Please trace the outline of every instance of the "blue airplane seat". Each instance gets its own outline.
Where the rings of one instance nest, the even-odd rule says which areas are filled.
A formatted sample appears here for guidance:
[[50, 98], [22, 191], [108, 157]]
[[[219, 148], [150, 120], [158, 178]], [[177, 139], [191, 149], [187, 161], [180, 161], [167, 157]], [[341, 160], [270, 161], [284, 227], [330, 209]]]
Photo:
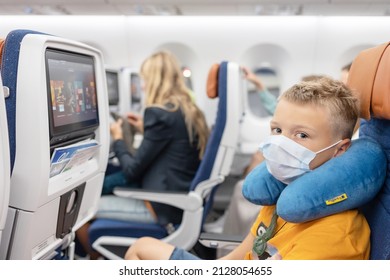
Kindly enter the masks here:
[[[1, 64], [0, 68], [3, 84], [9, 93], [5, 101], [9, 139], [10, 168], [11, 178], [7, 218], [0, 248], [0, 259], [52, 259], [56, 257], [57, 248], [70, 252], [73, 247], [74, 231], [94, 216], [100, 196], [105, 167], [107, 163], [109, 132], [107, 124], [105, 104], [107, 103], [103, 59], [100, 51], [79, 42], [31, 30], [12, 30], [0, 45], [1, 49]], [[69, 125], [65, 131], [58, 131], [54, 134], [55, 125], [50, 125], [52, 106], [46, 106], [54, 99], [49, 86], [51, 79], [49, 74], [53, 72], [51, 61], [59, 61], [58, 57], [50, 60], [47, 54], [58, 54], [66, 67], [73, 62], [89, 66], [88, 71], [93, 73], [95, 80], [88, 87], [98, 100], [99, 108], [96, 114], [97, 124], [90, 125], [78, 119], [76, 124], [90, 129], [83, 129]], [[99, 151], [81, 164], [68, 169], [62, 173], [51, 174], [52, 165], [51, 160], [52, 151], [56, 148], [63, 148], [72, 144], [76, 145], [92, 138], [100, 144]], [[81, 78], [88, 82], [91, 76], [85, 75]], [[51, 142], [54, 136], [58, 137], [55, 142]], [[62, 71], [57, 80], [62, 79]], [[78, 171], [77, 176], [70, 176]], [[75, 120], [70, 119], [70, 125]], [[70, 204], [70, 211], [66, 211]], [[62, 133], [67, 136], [58, 136]], [[29, 232], [28, 238], [24, 235]]]
[[[7, 211], [9, 203], [10, 183], [10, 164], [9, 147], [9, 143], [7, 121], [4, 96], [6, 98], [7, 94], [3, 92], [3, 86], [1, 76], [0, 79], [0, 132], [1, 130], [0, 139], [0, 196], [0, 246], [1, 244], [3, 230], [5, 229], [6, 218], [7, 216]], [[1, 39], [0, 41], [0, 50], [1, 48]]]
[[90, 243], [92, 247], [106, 258], [111, 259], [122, 259], [127, 249], [138, 238], [144, 236], [151, 236], [187, 250], [191, 249], [197, 243], [205, 219], [212, 206], [214, 193], [217, 187], [224, 181], [225, 177], [229, 174], [237, 144], [240, 121], [242, 114], [240, 99], [242, 84], [242, 79], [239, 65], [231, 62], [224, 62], [213, 65], [209, 72], [207, 84], [209, 98], [217, 98], [218, 106], [216, 117], [206, 148], [204, 156], [193, 180], [188, 193], [155, 193], [138, 190], [130, 190], [126, 188], [115, 188], [114, 194], [125, 197], [129, 197], [170, 204], [183, 210], [182, 224], [174, 225], [168, 231], [166, 226], [158, 224], [149, 224], [99, 219], [92, 222], [89, 231]]
[[[6, 149], [9, 151], [2, 151], [2, 160], [8, 160], [9, 163], [4, 162], [2, 165], [6, 168], [10, 176], [6, 178], [4, 173], [2, 176], [2, 180], [4, 184], [1, 188], [0, 192], [1, 196], [0, 214], [0, 242], [1, 240], [1, 233], [5, 226], [10, 192], [10, 177], [12, 174], [15, 160], [16, 148], [16, 137], [15, 133], [16, 115], [16, 74], [18, 70], [18, 59], [20, 47], [20, 42], [25, 35], [31, 32], [27, 30], [21, 30], [17, 32], [11, 32], [6, 39], [0, 39], [0, 79], [2, 82], [0, 86], [7, 91], [4, 102], [4, 114], [6, 121], [1, 127], [2, 129], [2, 137], [6, 137], [9, 139], [2, 139], [2, 144], [6, 144], [7, 147], [1, 147]], [[6, 257], [4, 253], [0, 252], [0, 259]], [[5, 245], [3, 244], [1, 248], [1, 252]], [[0, 93], [4, 93], [1, 89]], [[0, 96], [0, 98], [4, 98], [4, 96]], [[5, 129], [7, 133], [4, 132]]]
[[7, 118], [8, 125], [9, 143], [10, 152], [11, 174], [13, 169], [15, 159], [16, 147], [16, 137], [15, 133], [16, 121], [16, 83], [17, 85], [16, 73], [18, 73], [18, 60], [20, 48], [20, 43], [24, 37], [28, 34], [39, 34], [39, 32], [28, 30], [18, 30], [11, 32], [7, 35], [7, 39], [3, 42], [0, 68], [1, 76], [2, 74], [3, 85], [8, 88], [9, 92], [9, 96], [5, 99]]
[[359, 138], [367, 137], [377, 141], [382, 147], [387, 157], [387, 175], [383, 186], [377, 197], [361, 208], [366, 217], [371, 229], [371, 250], [370, 259], [377, 260], [390, 260], [390, 177], [388, 176], [390, 173], [390, 104], [389, 100], [390, 82], [390, 43], [386, 43], [363, 51], [354, 59], [347, 82], [351, 89], [355, 91], [360, 100], [361, 106], [361, 117], [363, 118], [360, 125]]

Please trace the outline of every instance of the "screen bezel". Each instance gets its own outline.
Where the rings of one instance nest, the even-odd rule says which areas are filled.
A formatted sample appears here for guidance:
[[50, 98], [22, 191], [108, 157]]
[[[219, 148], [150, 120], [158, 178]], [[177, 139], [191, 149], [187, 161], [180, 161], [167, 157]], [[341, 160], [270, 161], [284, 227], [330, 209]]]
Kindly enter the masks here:
[[[46, 48], [45, 53], [46, 91], [47, 95], [48, 105], [49, 127], [50, 143], [55, 144], [59, 142], [91, 134], [99, 126], [98, 91], [96, 80], [95, 58], [92, 56], [84, 54], [68, 51], [52, 48]], [[49, 61], [50, 59], [61, 60], [77, 63], [91, 65], [93, 74], [93, 81], [95, 86], [96, 102], [96, 118], [79, 122], [72, 123], [59, 126], [54, 126], [54, 114], [52, 109], [51, 88], [50, 82]]]

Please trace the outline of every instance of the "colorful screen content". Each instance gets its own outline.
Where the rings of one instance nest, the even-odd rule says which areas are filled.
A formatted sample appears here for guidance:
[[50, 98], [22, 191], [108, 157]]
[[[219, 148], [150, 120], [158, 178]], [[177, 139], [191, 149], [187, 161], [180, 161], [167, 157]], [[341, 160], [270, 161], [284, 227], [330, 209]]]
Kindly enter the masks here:
[[51, 136], [53, 137], [64, 134], [73, 134], [77, 131], [82, 131], [89, 132], [88, 128], [93, 128], [97, 126], [99, 122], [98, 117], [98, 112], [94, 62], [93, 57], [79, 54], [48, 49], [46, 52], [46, 61], [48, 92], [50, 128]]
[[106, 70], [107, 89], [108, 91], [109, 105], [118, 105], [119, 101], [119, 90], [118, 73], [114, 71], [112, 71]]

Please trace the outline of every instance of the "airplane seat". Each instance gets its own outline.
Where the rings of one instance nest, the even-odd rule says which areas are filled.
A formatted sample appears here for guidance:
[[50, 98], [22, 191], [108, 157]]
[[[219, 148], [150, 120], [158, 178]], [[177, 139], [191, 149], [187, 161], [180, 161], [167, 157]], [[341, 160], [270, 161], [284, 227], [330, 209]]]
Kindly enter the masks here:
[[6, 107], [8, 127], [11, 162], [11, 169], [13, 169], [15, 159], [16, 147], [15, 133], [16, 115], [16, 96], [13, 91], [16, 91], [16, 78], [15, 76], [18, 70], [18, 57], [20, 48], [18, 45], [24, 36], [23, 32], [11, 32], [2, 43], [1, 50], [1, 69], [3, 84], [7, 87], [9, 91], [9, 95], [6, 100]]
[[[258, 149], [258, 143], [260, 143], [264, 140], [270, 135], [269, 124], [272, 118], [271, 116], [262, 117], [262, 118], [256, 116], [250, 112], [248, 108], [245, 109], [246, 114], [240, 132], [240, 151], [239, 149], [240, 154], [248, 156], [252, 156]], [[253, 131], [257, 131], [257, 133], [253, 133]]]
[[[10, 162], [9, 146], [8, 131], [7, 119], [6, 115], [5, 102], [6, 94], [3, 89], [2, 79], [0, 73], [0, 132], [1, 130], [0, 139], [0, 157], [1, 161], [0, 166], [0, 245], [2, 238], [2, 234], [5, 228], [5, 224], [7, 215], [7, 211], [9, 202], [10, 182], [10, 177], [11, 173]], [[0, 54], [1, 52], [2, 44], [2, 40], [0, 40]], [[1, 56], [0, 59], [1, 62]]]
[[106, 90], [103, 58], [100, 51], [82, 43], [51, 35], [29, 30], [12, 30], [6, 37], [2, 46], [0, 70], [4, 86], [10, 91], [5, 101], [8, 122], [10, 165], [12, 172], [10, 183], [10, 193], [5, 227], [0, 248], [0, 259], [59, 259], [58, 254], [67, 254], [67, 259], [73, 257], [75, 231], [94, 216], [96, 212], [108, 159], [109, 132], [108, 125], [108, 100]]
[[230, 171], [238, 142], [238, 132], [242, 115], [238, 92], [241, 85], [240, 68], [237, 64], [230, 62], [223, 62], [212, 66], [209, 72], [207, 84], [207, 93], [210, 98], [217, 98], [218, 106], [215, 122], [208, 140], [205, 153], [190, 188], [189, 193], [167, 193], [163, 192], [157, 193], [138, 190], [131, 190], [127, 188], [115, 188], [114, 194], [124, 197], [129, 197], [169, 204], [183, 210], [182, 222], [178, 225], [173, 225], [169, 231], [166, 226], [158, 224], [147, 224], [98, 219], [91, 224], [89, 231], [90, 242], [93, 248], [106, 258], [111, 259], [122, 259], [129, 246], [135, 242], [138, 237], [145, 236], [151, 236], [189, 251], [197, 243], [204, 221], [211, 206], [214, 192], [223, 181]]
[[[273, 116], [267, 114], [261, 117], [260, 117], [255, 114], [250, 107], [250, 102], [248, 92], [248, 82], [245, 78], [241, 89], [242, 94], [241, 99], [242, 109], [244, 113], [244, 117], [241, 124], [239, 134], [239, 147], [238, 147], [236, 160], [239, 162], [240, 160], [246, 165], [254, 153], [258, 150], [258, 146], [264, 139], [270, 135], [269, 124]], [[236, 171], [240, 171], [239, 175], [242, 175], [242, 167]], [[253, 133], [254, 130], [257, 133]]]
[[371, 232], [371, 252], [370, 259], [377, 260], [379, 259], [390, 260], [390, 226], [390, 175], [390, 135], [390, 102], [389, 98], [390, 84], [390, 43], [386, 43], [363, 51], [354, 59], [350, 72], [348, 80], [348, 86], [358, 95], [361, 105], [361, 117], [362, 119], [360, 127], [359, 138], [365, 137], [370, 138], [378, 142], [382, 147], [387, 157], [387, 175], [384, 184], [379, 193], [371, 202], [361, 208], [366, 217], [370, 226]]

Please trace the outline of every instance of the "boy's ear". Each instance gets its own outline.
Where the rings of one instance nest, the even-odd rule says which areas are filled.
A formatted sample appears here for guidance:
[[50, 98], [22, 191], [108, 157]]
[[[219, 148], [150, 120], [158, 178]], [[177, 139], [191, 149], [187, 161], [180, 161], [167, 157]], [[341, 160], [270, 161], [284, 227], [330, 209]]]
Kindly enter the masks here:
[[337, 144], [336, 148], [337, 148], [335, 152], [334, 157], [340, 156], [342, 154], [346, 151], [347, 151], [351, 144], [351, 139], [345, 138], [347, 139], [342, 140], [339, 144]]

